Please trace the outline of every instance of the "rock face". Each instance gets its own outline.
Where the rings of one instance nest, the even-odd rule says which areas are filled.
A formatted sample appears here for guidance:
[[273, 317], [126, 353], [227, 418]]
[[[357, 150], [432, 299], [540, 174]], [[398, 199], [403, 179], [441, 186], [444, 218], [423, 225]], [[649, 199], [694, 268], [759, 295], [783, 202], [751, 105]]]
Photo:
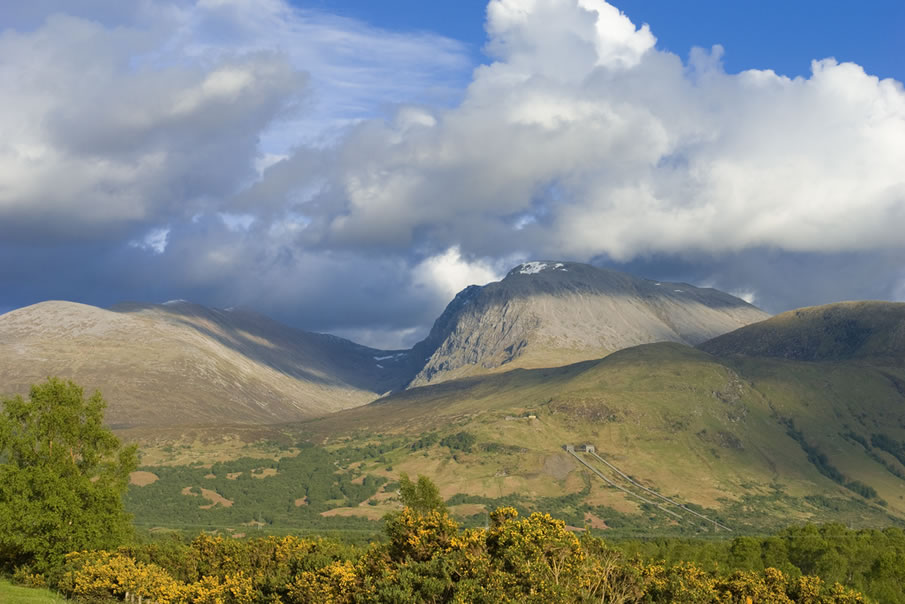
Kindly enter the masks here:
[[732, 330], [768, 318], [768, 314], [738, 298], [710, 288], [699, 288], [683, 283], [656, 282], [584, 264], [547, 261], [526, 263], [514, 268], [503, 280], [482, 287], [472, 286], [459, 293], [436, 322], [428, 337], [413, 348], [411, 357], [425, 363], [408, 385], [419, 386], [503, 368], [526, 367], [551, 367], [601, 357], [617, 350], [647, 343], [669, 341], [695, 345]]
[[179, 301], [161, 305], [123, 304], [109, 310], [68, 302], [50, 301], [19, 309], [0, 316], [0, 394], [27, 393], [29, 385], [53, 375], [74, 380], [90, 392], [98, 388], [110, 404], [106, 419], [115, 426], [156, 425], [270, 423], [301, 420], [369, 402], [381, 394], [402, 386], [410, 374], [393, 369], [393, 361], [404, 359], [405, 352], [374, 350], [333, 336], [295, 330], [250, 312], [217, 310]]

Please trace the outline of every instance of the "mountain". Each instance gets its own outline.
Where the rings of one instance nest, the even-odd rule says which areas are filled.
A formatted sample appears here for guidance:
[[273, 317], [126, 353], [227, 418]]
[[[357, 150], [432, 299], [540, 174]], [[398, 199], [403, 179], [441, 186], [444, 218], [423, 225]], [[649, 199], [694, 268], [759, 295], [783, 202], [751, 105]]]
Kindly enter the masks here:
[[701, 349], [716, 355], [740, 355], [810, 361], [835, 361], [859, 359], [898, 364], [905, 363], [905, 303], [869, 301], [865, 302], [846, 302], [798, 309], [781, 314], [762, 322], [745, 327], [703, 343]]
[[618, 350], [646, 343], [669, 341], [695, 345], [748, 324], [766, 319], [769, 315], [740, 299], [711, 288], [699, 288], [683, 283], [657, 282], [580, 263], [545, 261], [521, 264], [510, 271], [504, 279], [481, 287], [473, 285], [459, 293], [436, 322], [427, 338], [413, 348], [411, 358], [425, 363], [413, 377], [410, 386], [421, 386], [464, 376], [517, 367], [551, 367], [601, 357]]
[[[328, 475], [351, 472], [359, 480], [396, 480], [400, 472], [433, 477], [455, 513], [471, 516], [501, 504], [558, 513], [576, 527], [588, 522], [638, 531], [700, 530], [642, 500], [656, 492], [740, 533], [775, 530], [790, 523], [836, 521], [855, 526], [905, 524], [905, 348], [902, 337], [905, 304], [847, 303], [792, 311], [701, 342], [733, 320], [763, 314], [740, 301], [717, 291], [643, 280], [590, 267], [554, 262], [521, 265], [499, 283], [464, 289], [438, 319], [429, 338], [407, 351], [380, 351], [329, 336], [296, 331], [247, 311], [210, 309], [182, 302], [159, 305], [121, 305], [109, 310], [62, 302], [43, 303], [0, 316], [0, 391], [21, 391], [50, 373], [75, 378], [89, 389], [100, 388], [111, 404], [108, 417], [126, 439], [138, 441], [149, 463], [188, 463], [248, 454], [234, 442], [268, 441], [253, 451], [271, 457], [303, 440], [324, 449]], [[431, 360], [459, 358], [464, 349], [480, 359], [423, 386], [411, 382]], [[393, 509], [384, 492], [370, 503], [328, 510], [323, 514], [377, 517]], [[587, 454], [576, 460], [563, 446], [591, 443], [622, 475]], [[524, 341], [508, 363], [490, 363], [508, 336]], [[558, 365], [562, 358], [607, 351], [605, 357]], [[612, 488], [582, 465], [586, 461], [625, 489]], [[177, 471], [167, 483], [178, 501], [185, 486]], [[642, 338], [664, 340], [610, 351]], [[560, 348], [544, 350], [551, 338]]]
[[0, 393], [27, 393], [29, 385], [52, 375], [73, 379], [89, 391], [99, 389], [110, 403], [106, 419], [115, 426], [268, 423], [298, 420], [368, 403], [382, 393], [402, 387], [409, 375], [393, 369], [394, 362], [405, 357], [405, 351], [377, 351], [337, 337], [297, 330], [245, 310], [218, 310], [179, 301], [162, 304], [121, 304], [109, 310], [69, 302], [49, 301], [13, 311], [0, 316]]
[[553, 367], [602, 356], [638, 344], [665, 341], [694, 344], [768, 316], [754, 307], [723, 292], [680, 284], [650, 281], [578, 263], [536, 262], [518, 265], [500, 282], [466, 288], [456, 296], [436, 322], [427, 338], [409, 350], [386, 351], [365, 347], [337, 337], [293, 329], [246, 310], [218, 310], [178, 300], [162, 304], [123, 303], [108, 310], [70, 302], [45, 302], [0, 315], [0, 393], [25, 393], [29, 385], [52, 375], [73, 379], [90, 390], [100, 389], [109, 402], [108, 421], [118, 426], [226, 424], [259, 424], [295, 421], [365, 404], [387, 393], [459, 377], [521, 367]]
[[[391, 394], [370, 404], [306, 422], [298, 430], [319, 442], [348, 442], [382, 452], [379, 460], [363, 459], [359, 471], [389, 478], [400, 472], [431, 475], [445, 495], [467, 504], [509, 505], [514, 501], [572, 518], [595, 517], [615, 526], [617, 522], [667, 531], [670, 519], [641, 504], [637, 497], [605, 485], [562, 448], [566, 445], [594, 444], [599, 455], [644, 487], [689, 505], [737, 531], [770, 531], [792, 523], [834, 521], [856, 526], [880, 526], [905, 523], [905, 368], [855, 360], [817, 362], [731, 354], [716, 356], [683, 344], [668, 342], [631, 347], [598, 359], [555, 368], [525, 369], [461, 378]], [[589, 455], [583, 458], [617, 483], [644, 497], [649, 497]]]

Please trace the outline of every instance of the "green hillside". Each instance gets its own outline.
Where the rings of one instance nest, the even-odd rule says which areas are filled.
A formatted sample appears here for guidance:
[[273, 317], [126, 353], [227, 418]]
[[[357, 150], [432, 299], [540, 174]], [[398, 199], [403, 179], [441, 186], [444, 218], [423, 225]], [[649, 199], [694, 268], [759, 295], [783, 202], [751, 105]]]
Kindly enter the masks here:
[[741, 355], [812, 361], [830, 361], [868, 359], [881, 364], [901, 365], [905, 360], [905, 303], [867, 301], [863, 302], [845, 302], [790, 311], [715, 338], [701, 345], [702, 349], [720, 356]]
[[[502, 504], [555, 513], [573, 525], [626, 534], [653, 534], [719, 532], [716, 522], [736, 533], [763, 533], [795, 523], [837, 521], [852, 526], [882, 526], [905, 521], [905, 371], [896, 356], [900, 305], [846, 304], [776, 318], [745, 328], [704, 345], [713, 354], [678, 343], [648, 344], [624, 350], [598, 360], [549, 369], [518, 369], [499, 374], [455, 380], [401, 392], [367, 405], [299, 424], [259, 428], [256, 438], [271, 440], [271, 448], [235, 447], [226, 430], [213, 427], [207, 440], [193, 432], [194, 475], [162, 470], [160, 483], [135, 496], [134, 502], [155, 491], [155, 499], [180, 499], [160, 509], [187, 509], [190, 498], [178, 495], [185, 486], [224, 485], [221, 494], [236, 502], [236, 507], [179, 512], [180, 517], [234, 523], [255, 521], [254, 488], [284, 493], [284, 512], [271, 515], [279, 525], [304, 527], [319, 518], [344, 517], [373, 520], [398, 506], [391, 487], [402, 472], [432, 476], [457, 515], [470, 522], [481, 523], [487, 510]], [[204, 476], [211, 470], [205, 461], [219, 459], [217, 446], [231, 443], [232, 453], [269, 458], [278, 475], [244, 483], [247, 494], [237, 495], [238, 484]], [[293, 476], [291, 467], [312, 467], [327, 464], [327, 488], [346, 493], [313, 501], [302, 510], [285, 503], [306, 496], [301, 489], [312, 480]], [[147, 440], [146, 458], [154, 463], [183, 464], [188, 462], [176, 435]], [[775, 351], [782, 340], [793, 342], [804, 358], [829, 360], [797, 360], [779, 355], [753, 356], [757, 351]], [[564, 451], [564, 445], [593, 444], [599, 456]], [[848, 333], [859, 333], [847, 345], [834, 326], [855, 325]], [[141, 506], [139, 519], [163, 521], [149, 506]], [[374, 486], [350, 496], [351, 483]], [[284, 444], [298, 442], [314, 446], [300, 452]], [[733, 341], [744, 354], [728, 353]]]
[[[135, 507], [139, 522], [164, 524], [174, 516], [196, 525], [254, 526], [262, 510], [280, 506], [266, 518], [282, 527], [340, 527], [328, 521], [333, 516], [375, 520], [396, 506], [391, 489], [376, 486], [352, 498], [344, 493], [354, 481], [364, 486], [385, 478], [391, 485], [401, 473], [432, 475], [457, 514], [480, 521], [484, 511], [502, 503], [557, 513], [575, 525], [605, 526], [634, 534], [710, 531], [708, 523], [682, 522], [603, 482], [561, 447], [566, 444], [594, 443], [600, 455], [639, 484], [688, 505], [738, 532], [763, 532], [797, 522], [835, 520], [855, 526], [887, 525], [905, 516], [903, 455], [902, 398], [892, 380], [905, 378], [896, 370], [844, 364], [820, 364], [754, 359], [722, 361], [695, 349], [675, 344], [654, 344], [627, 350], [601, 360], [550, 370], [518, 370], [500, 375], [412, 390], [363, 408], [292, 427], [274, 428], [274, 435], [309, 440], [319, 445], [309, 450], [284, 452], [285, 462], [231, 462], [220, 469], [200, 463], [177, 471], [159, 469], [160, 483], [136, 488], [132, 501], [156, 502]], [[186, 486], [215, 490], [236, 505], [200, 508], [211, 500], [181, 495]], [[336, 496], [312, 497], [308, 507], [288, 503], [307, 496], [315, 474], [330, 478], [318, 492], [338, 491]], [[227, 480], [226, 474], [268, 466], [280, 473], [253, 480]], [[636, 495], [650, 496], [626, 483], [601, 463], [584, 455], [591, 464]], [[279, 494], [280, 502], [272, 502], [262, 494]], [[309, 464], [303, 477], [292, 468]]]

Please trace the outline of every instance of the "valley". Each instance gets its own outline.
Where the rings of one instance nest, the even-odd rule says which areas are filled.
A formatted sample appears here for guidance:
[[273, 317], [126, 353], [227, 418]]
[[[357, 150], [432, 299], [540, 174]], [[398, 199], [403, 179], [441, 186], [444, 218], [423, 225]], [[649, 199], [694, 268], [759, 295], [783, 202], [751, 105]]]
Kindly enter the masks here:
[[[517, 266], [502, 282], [466, 289], [451, 302], [427, 338], [409, 350], [382, 351], [330, 336], [289, 329], [248, 311], [208, 309], [182, 301], [159, 305], [127, 304], [106, 311], [57, 301], [0, 315], [0, 347], [5, 351], [0, 373], [4, 389], [12, 393], [42, 373], [72, 377], [102, 390], [111, 403], [107, 419], [123, 440], [139, 444], [142, 464], [126, 499], [138, 525], [149, 530], [218, 530], [234, 534], [341, 531], [362, 537], [380, 531], [379, 519], [401, 505], [394, 486], [402, 473], [434, 479], [454, 516], [467, 525], [482, 526], [491, 510], [502, 505], [554, 514], [575, 528], [613, 536], [764, 534], [798, 522], [841, 522], [854, 528], [905, 524], [905, 304], [847, 303], [794, 311], [772, 318], [740, 300], [717, 291], [644, 280], [575, 263], [539, 262]], [[592, 453], [565, 450], [565, 445], [595, 447]]]
[[[400, 473], [431, 475], [452, 507], [470, 503], [467, 516], [480, 523], [486, 510], [505, 504], [554, 513], [581, 528], [587, 516], [600, 519], [611, 535], [703, 534], [714, 528], [709, 522], [689, 525], [654, 510], [638, 498], [600, 482], [563, 449], [563, 443], [593, 443], [598, 453], [636, 482], [743, 534], [761, 534], [793, 523], [835, 521], [857, 526], [900, 524], [904, 509], [901, 461], [870, 442], [902, 443], [905, 438], [901, 425], [889, 423], [904, 402], [888, 378], [891, 371], [841, 365], [790, 367], [749, 360], [730, 365], [681, 344], [662, 344], [626, 350], [601, 360], [553, 370], [524, 370], [410, 390], [357, 409], [295, 425], [272, 428], [271, 441], [301, 439], [329, 452], [336, 478], [351, 472], [358, 480], [393, 480]], [[339, 499], [332, 513], [366, 520], [393, 509], [393, 498], [374, 492], [371, 500]], [[850, 404], [855, 394], [875, 396], [878, 403], [864, 411]], [[877, 491], [866, 497], [846, 486], [857, 481]], [[287, 494], [283, 503], [305, 496], [304, 490]], [[288, 525], [302, 526], [299, 516]]]

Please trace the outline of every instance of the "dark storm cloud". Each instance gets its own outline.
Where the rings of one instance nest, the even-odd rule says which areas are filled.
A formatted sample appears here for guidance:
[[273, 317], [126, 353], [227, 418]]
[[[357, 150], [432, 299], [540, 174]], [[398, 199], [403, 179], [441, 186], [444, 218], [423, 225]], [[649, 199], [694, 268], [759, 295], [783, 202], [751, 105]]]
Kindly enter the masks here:
[[684, 257], [676, 255], [639, 257], [628, 263], [617, 263], [604, 258], [595, 259], [596, 264], [656, 280], [671, 280], [718, 288], [749, 300], [769, 312], [776, 313], [799, 307], [856, 299], [905, 301], [905, 253], [896, 251], [876, 252], [806, 253], [757, 248], [720, 256], [696, 255]]

